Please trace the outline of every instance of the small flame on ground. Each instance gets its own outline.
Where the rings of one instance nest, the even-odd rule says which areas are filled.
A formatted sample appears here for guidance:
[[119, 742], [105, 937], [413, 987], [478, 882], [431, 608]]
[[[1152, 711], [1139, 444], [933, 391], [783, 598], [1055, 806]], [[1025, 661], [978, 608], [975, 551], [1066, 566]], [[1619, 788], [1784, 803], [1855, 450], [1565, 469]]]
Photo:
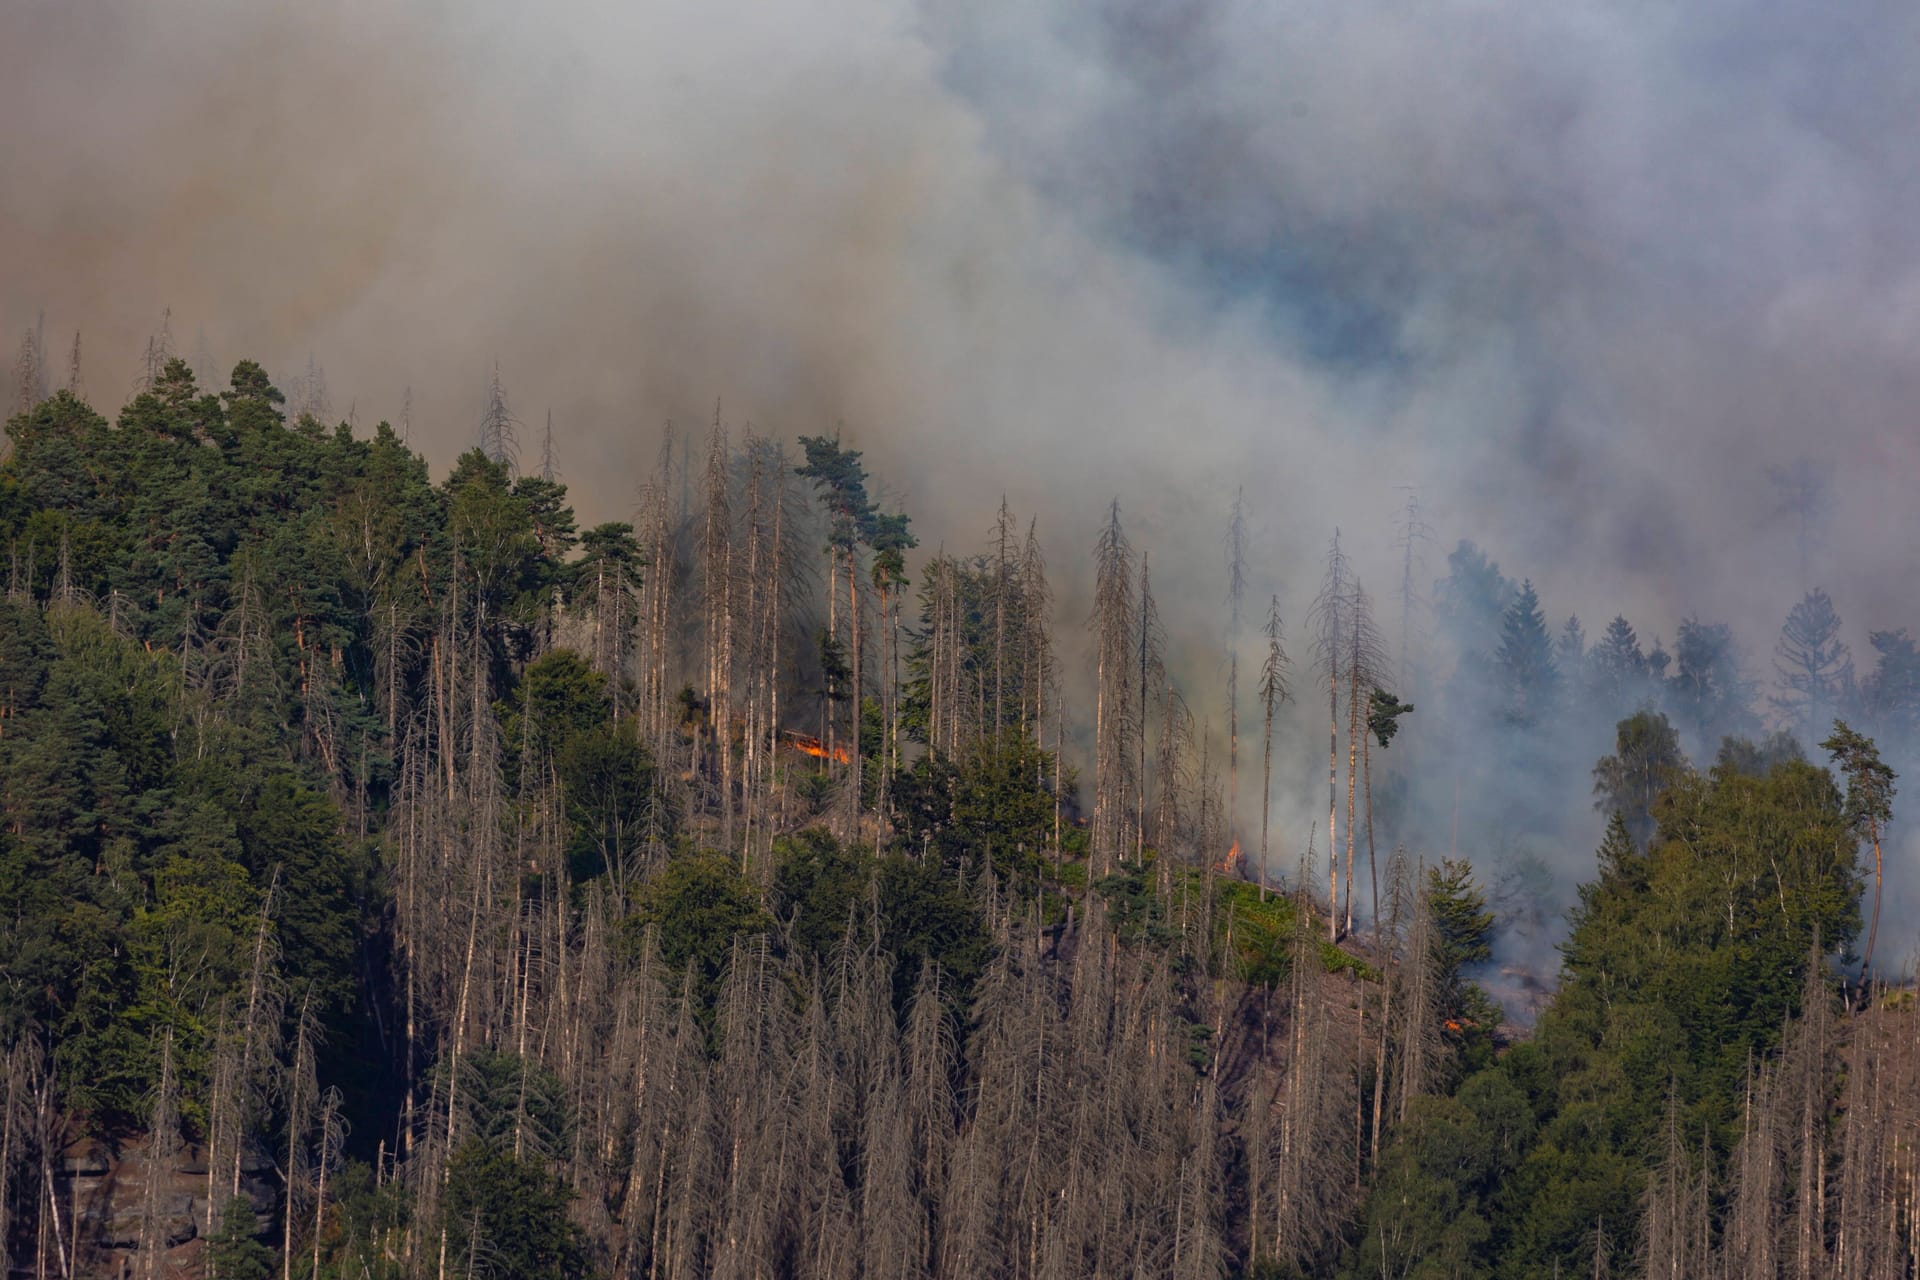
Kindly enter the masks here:
[[846, 748], [836, 746], [830, 752], [817, 738], [788, 731], [784, 735], [792, 746], [801, 753], [817, 759], [830, 759], [837, 763], [845, 764], [850, 762], [850, 755]]
[[1218, 865], [1218, 870], [1224, 873], [1231, 873], [1236, 867], [1241, 856], [1241, 848], [1240, 844], [1236, 838], [1223, 859]]

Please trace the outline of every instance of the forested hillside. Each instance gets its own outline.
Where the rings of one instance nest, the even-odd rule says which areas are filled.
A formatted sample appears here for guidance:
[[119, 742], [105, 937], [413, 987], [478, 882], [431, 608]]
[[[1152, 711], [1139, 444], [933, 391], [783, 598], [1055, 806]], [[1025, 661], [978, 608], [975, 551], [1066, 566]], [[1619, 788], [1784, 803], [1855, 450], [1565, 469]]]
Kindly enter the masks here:
[[[1298, 625], [1250, 592], [1241, 505], [1226, 519], [1222, 644], [1202, 662], [1169, 650], [1148, 552], [1130, 544], [1117, 500], [1094, 547], [1042, 547], [1040, 524], [983, 495], [983, 547], [929, 554], [840, 437], [669, 432], [631, 520], [580, 527], [548, 451], [532, 448], [495, 380], [477, 443], [440, 478], [391, 426], [325, 425], [244, 360], [218, 392], [162, 351], [112, 423], [70, 388], [51, 393], [30, 334], [0, 487], [8, 582], [0, 616], [0, 1232], [16, 1276], [419, 1277], [1766, 1276], [1862, 1279], [1915, 1274], [1920, 1234], [1920, 1023], [1909, 988], [1881, 983], [1908, 922], [1880, 915], [1897, 781], [1916, 743], [1920, 657], [1904, 631], [1874, 632], [1877, 667], [1856, 679], [1829, 598], [1811, 591], [1787, 623], [1768, 717], [1727, 627], [1685, 620], [1672, 657], [1618, 618], [1594, 646], [1468, 542], [1454, 550], [1425, 620], [1411, 512], [1397, 617], [1381, 620], [1341, 547], [1300, 549], [1291, 575], [1323, 584]], [[1302, 724], [1326, 750], [1327, 809], [1309, 833], [1280, 821]], [[1544, 856], [1596, 818], [1606, 827], [1561, 929]], [[1541, 986], [1537, 1018], [1510, 1019], [1487, 993], [1500, 981]], [[1092, 617], [1056, 616], [1049, 575], [1092, 582]], [[1502, 980], [1494, 951], [1529, 941], [1553, 959]]]

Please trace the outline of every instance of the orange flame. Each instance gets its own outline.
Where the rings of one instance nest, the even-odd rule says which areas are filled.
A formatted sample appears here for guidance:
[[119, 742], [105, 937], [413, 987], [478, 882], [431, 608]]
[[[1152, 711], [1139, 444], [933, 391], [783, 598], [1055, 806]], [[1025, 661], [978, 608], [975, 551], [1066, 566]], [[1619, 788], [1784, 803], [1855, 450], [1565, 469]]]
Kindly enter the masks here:
[[1239, 841], [1235, 839], [1223, 860], [1218, 865], [1218, 870], [1224, 873], [1231, 873], [1236, 866], [1241, 856], [1241, 847]]
[[808, 756], [819, 759], [830, 759], [836, 763], [845, 764], [850, 762], [850, 756], [847, 749], [836, 746], [830, 752], [817, 738], [788, 731], [784, 735], [795, 749]]

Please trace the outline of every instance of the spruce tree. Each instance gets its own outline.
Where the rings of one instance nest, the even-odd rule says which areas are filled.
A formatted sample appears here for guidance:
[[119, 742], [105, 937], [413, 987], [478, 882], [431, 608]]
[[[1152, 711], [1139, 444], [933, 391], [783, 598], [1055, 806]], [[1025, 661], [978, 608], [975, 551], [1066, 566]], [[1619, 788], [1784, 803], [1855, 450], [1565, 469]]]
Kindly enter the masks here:
[[1537, 593], [1528, 579], [1502, 615], [1500, 642], [1496, 655], [1496, 671], [1502, 716], [1508, 723], [1521, 728], [1540, 728], [1553, 713], [1559, 689], [1559, 672], [1551, 639]]
[[1853, 691], [1853, 665], [1847, 645], [1838, 637], [1842, 623], [1827, 592], [1817, 589], [1808, 593], [1789, 613], [1775, 649], [1775, 666], [1780, 692], [1770, 699], [1771, 703], [1807, 741]]
[[1624, 617], [1615, 615], [1601, 639], [1592, 647], [1587, 660], [1589, 694], [1600, 710], [1618, 715], [1632, 708], [1650, 691], [1648, 665], [1633, 627]]
[[1895, 757], [1904, 758], [1920, 740], [1920, 648], [1905, 628], [1870, 632], [1869, 641], [1877, 655], [1873, 670], [1862, 682], [1860, 702], [1880, 738]]

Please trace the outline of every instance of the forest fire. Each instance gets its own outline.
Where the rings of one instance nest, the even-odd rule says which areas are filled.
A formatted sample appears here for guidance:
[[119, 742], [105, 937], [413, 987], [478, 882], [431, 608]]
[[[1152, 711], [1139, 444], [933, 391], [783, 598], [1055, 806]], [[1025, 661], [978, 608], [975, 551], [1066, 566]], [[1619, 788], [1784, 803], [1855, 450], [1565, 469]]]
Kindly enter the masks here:
[[836, 746], [830, 750], [820, 742], [818, 738], [784, 730], [783, 735], [788, 744], [804, 755], [841, 764], [850, 763], [850, 756], [846, 748]]
[[1235, 871], [1241, 857], [1241, 847], [1237, 838], [1231, 845], [1225, 856], [1217, 866], [1217, 870], [1229, 875]]

